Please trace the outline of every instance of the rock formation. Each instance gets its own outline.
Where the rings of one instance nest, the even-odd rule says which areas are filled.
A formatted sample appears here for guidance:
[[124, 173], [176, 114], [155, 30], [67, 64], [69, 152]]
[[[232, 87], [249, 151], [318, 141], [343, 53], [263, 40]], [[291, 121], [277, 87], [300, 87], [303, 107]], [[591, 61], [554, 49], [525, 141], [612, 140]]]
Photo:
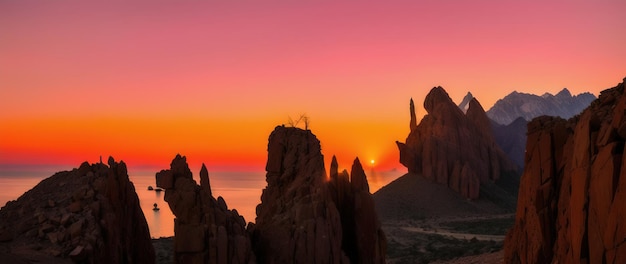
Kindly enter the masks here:
[[584, 93], [574, 96], [565, 88], [555, 95], [547, 93], [541, 96], [524, 93], [520, 93], [515, 91], [503, 98], [497, 101], [492, 108], [487, 111], [487, 116], [496, 122], [503, 125], [508, 125], [516, 119], [522, 117], [528, 121], [536, 117], [544, 115], [553, 116], [558, 116], [564, 118], [569, 118], [578, 114], [588, 106], [592, 101], [596, 99], [595, 96], [589, 93]]
[[369, 187], [364, 170], [358, 158], [354, 161], [350, 174], [345, 170], [340, 174], [338, 170], [336, 157], [333, 156], [330, 172], [330, 180], [328, 184], [334, 202], [340, 212], [343, 235], [342, 249], [352, 263], [384, 263], [386, 248], [386, 239], [381, 227], [375, 208], [374, 199], [369, 191]]
[[157, 186], [165, 189], [165, 200], [176, 217], [174, 229], [175, 234], [174, 241], [175, 263], [254, 263], [255, 259], [247, 232], [244, 218], [235, 210], [228, 210], [226, 203], [222, 197], [215, 199], [212, 194], [207, 170], [203, 163], [200, 173], [200, 187], [196, 184], [184, 156], [177, 155], [171, 163], [169, 170], [163, 170], [156, 174]]
[[469, 104], [472, 99], [474, 99], [473, 94], [472, 96], [471, 92], [468, 92], [462, 100], [461, 103], [457, 106], [463, 111], [461, 112], [466, 113], [469, 107]]
[[414, 104], [412, 97], [410, 100], [410, 131], [413, 131], [417, 126], [417, 121]]
[[626, 263], [626, 167], [622, 166], [624, 162], [624, 148], [626, 144], [626, 95], [624, 95], [624, 82], [616, 87], [602, 92], [597, 100], [579, 116], [568, 121], [552, 117], [539, 117], [530, 122], [528, 126], [528, 138], [526, 148], [526, 164], [520, 187], [515, 226], [507, 234], [505, 244], [505, 263]]
[[146, 221], [133, 185], [129, 180], [125, 162], [115, 162], [113, 158], [109, 158], [108, 166], [102, 163], [92, 164], [84, 163], [77, 169], [57, 173], [43, 181], [15, 201], [9, 202], [0, 211], [0, 249], [0, 255], [7, 254], [14, 256], [11, 261], [35, 259], [42, 262], [60, 262], [64, 259], [85, 263], [155, 263], [155, 255]]
[[336, 159], [331, 166], [331, 182], [327, 180], [319, 141], [310, 131], [292, 127], [279, 126], [270, 134], [268, 146], [267, 177], [267, 186], [264, 190], [261, 198], [262, 202], [257, 208], [256, 224], [249, 226], [253, 241], [254, 250], [259, 263], [384, 263], [385, 249], [385, 238], [380, 228], [364, 173], [357, 160], [353, 167], [352, 180], [348, 181], [347, 171], [338, 175]]
[[[474, 97], [469, 103], [466, 115], [454, 104], [444, 89], [440, 87], [434, 87], [425, 98], [424, 107], [428, 113], [416, 128], [412, 130], [404, 143], [397, 142], [400, 152], [400, 162], [408, 168], [409, 172], [419, 174], [426, 178], [448, 186], [466, 198], [475, 199], [479, 197], [481, 184], [497, 182], [503, 175], [509, 178], [514, 178], [517, 170], [515, 166], [496, 144], [492, 136], [491, 123], [479, 102]], [[515, 181], [515, 179], [507, 179], [507, 181]]]

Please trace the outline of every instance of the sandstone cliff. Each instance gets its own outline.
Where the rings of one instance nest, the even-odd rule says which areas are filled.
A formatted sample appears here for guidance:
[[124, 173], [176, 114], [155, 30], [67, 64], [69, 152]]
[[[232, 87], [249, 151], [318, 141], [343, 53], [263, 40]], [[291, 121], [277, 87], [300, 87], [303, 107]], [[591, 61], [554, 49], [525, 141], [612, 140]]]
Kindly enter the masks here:
[[567, 121], [559, 118], [547, 117], [535, 118], [528, 126], [528, 138], [526, 148], [526, 166], [521, 180], [515, 226], [508, 232], [505, 244], [505, 263], [626, 263], [626, 167], [622, 166], [624, 162], [624, 148], [626, 141], [626, 97], [624, 93], [624, 82], [616, 87], [602, 92], [597, 100], [579, 116]]
[[258, 261], [264, 263], [384, 263], [385, 249], [385, 239], [376, 215], [364, 172], [357, 160], [353, 166], [352, 179], [347, 181], [347, 171], [338, 176], [336, 161], [331, 166], [332, 181], [327, 180], [319, 140], [310, 131], [291, 127], [278, 126], [271, 134], [268, 142], [267, 185], [261, 197], [262, 203], [257, 206], [256, 224], [249, 227], [253, 235], [253, 245]]
[[58, 173], [44, 180], [17, 200], [10, 202], [0, 210], [0, 256], [7, 257], [12, 261], [60, 262], [64, 259], [70, 259], [76, 262], [95, 263], [155, 263], [155, 255], [146, 221], [133, 185], [129, 180], [125, 162], [115, 162], [113, 158], [109, 158], [108, 166], [102, 163], [92, 164], [84, 163], [77, 169]]
[[165, 189], [165, 200], [176, 217], [174, 229], [175, 234], [174, 241], [175, 263], [254, 263], [255, 260], [244, 218], [235, 210], [228, 210], [226, 203], [222, 197], [215, 199], [212, 194], [207, 170], [203, 163], [200, 173], [200, 187], [194, 181], [191, 172], [184, 156], [177, 155], [171, 163], [169, 170], [163, 170], [156, 174], [157, 186]]
[[517, 167], [502, 151], [495, 142], [492, 134], [491, 123], [479, 102], [474, 98], [470, 100], [468, 109], [465, 114], [455, 105], [443, 88], [435, 86], [425, 98], [424, 107], [428, 113], [416, 128], [412, 129], [405, 143], [397, 142], [400, 153], [400, 162], [408, 168], [409, 172], [419, 174], [438, 183], [446, 185], [466, 198], [475, 199], [479, 197], [481, 189], [481, 184], [492, 184], [501, 180], [512, 182], [513, 187], [508, 187], [510, 191], [514, 192], [517, 171]]

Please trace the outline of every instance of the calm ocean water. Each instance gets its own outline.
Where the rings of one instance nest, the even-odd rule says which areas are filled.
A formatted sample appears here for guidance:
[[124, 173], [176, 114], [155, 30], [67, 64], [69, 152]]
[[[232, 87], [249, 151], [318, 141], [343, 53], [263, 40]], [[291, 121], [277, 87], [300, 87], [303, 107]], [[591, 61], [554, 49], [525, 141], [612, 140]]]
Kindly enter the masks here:
[[[213, 194], [216, 198], [221, 195], [225, 200], [229, 209], [236, 209], [245, 218], [246, 222], [254, 222], [256, 215], [256, 207], [260, 202], [261, 190], [266, 187], [265, 172], [230, 172], [209, 172], [209, 176]], [[129, 176], [134, 185], [139, 198], [141, 206], [149, 226], [152, 238], [174, 236], [174, 216], [164, 200], [164, 192], [149, 191], [148, 186], [156, 187], [155, 178], [156, 170], [143, 170], [137, 171], [129, 170]], [[14, 200], [46, 178], [59, 171], [67, 170], [72, 167], [41, 166], [32, 168], [0, 168], [0, 207], [5, 205], [7, 201]], [[378, 172], [370, 171], [367, 174], [370, 185], [370, 191], [373, 192], [405, 173], [400, 171]], [[192, 170], [195, 181], [199, 183], [198, 172]], [[155, 202], [161, 210], [156, 211], [152, 210]]]

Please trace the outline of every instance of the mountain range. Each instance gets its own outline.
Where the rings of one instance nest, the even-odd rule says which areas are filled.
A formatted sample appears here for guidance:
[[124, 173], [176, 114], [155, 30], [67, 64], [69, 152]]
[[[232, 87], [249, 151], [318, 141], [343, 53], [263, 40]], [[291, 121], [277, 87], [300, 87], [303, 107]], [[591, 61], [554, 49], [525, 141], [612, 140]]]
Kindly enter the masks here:
[[520, 93], [516, 91], [497, 101], [486, 113], [489, 118], [499, 124], [503, 125], [507, 125], [511, 123], [519, 117], [524, 118], [527, 122], [536, 117], [543, 115], [556, 116], [566, 119], [578, 114], [588, 106], [596, 97], [592, 94], [587, 92], [576, 95], [573, 95], [565, 88], [555, 95], [546, 93], [540, 96], [526, 93]]

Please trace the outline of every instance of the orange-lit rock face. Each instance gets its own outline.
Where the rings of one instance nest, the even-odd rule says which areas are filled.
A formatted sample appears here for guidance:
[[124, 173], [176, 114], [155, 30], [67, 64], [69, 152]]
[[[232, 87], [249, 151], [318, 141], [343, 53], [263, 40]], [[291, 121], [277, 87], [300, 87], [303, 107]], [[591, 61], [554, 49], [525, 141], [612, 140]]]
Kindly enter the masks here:
[[505, 243], [505, 263], [547, 263], [551, 262], [566, 263], [626, 263], [626, 257], [626, 184], [626, 169], [623, 165], [626, 130], [624, 82], [616, 87], [602, 92], [598, 100], [594, 101], [579, 117], [566, 121], [559, 118], [543, 117], [534, 119], [529, 125], [526, 153], [526, 167], [521, 181], [515, 225], [508, 234]]

